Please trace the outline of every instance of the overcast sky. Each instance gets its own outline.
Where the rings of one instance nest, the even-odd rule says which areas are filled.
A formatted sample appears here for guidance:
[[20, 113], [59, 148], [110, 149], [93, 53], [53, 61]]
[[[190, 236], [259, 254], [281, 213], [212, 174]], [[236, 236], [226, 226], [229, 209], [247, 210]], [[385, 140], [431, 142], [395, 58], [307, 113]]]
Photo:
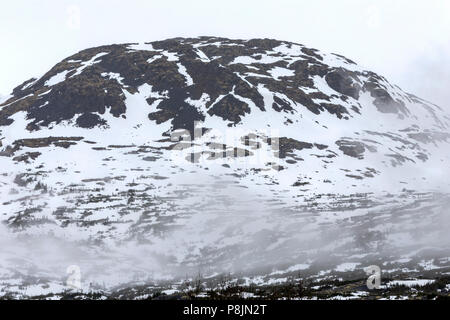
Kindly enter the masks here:
[[394, 0], [319, 0], [299, 1], [278, 0], [176, 1], [148, 1], [140, 0], [116, 1], [19, 0], [2, 2], [0, 13], [0, 94], [6, 95], [14, 87], [32, 77], [39, 77], [62, 59], [85, 48], [104, 44], [160, 40], [171, 37], [208, 35], [241, 38], [267, 37], [296, 42], [326, 51], [342, 54], [371, 70], [383, 75], [406, 90], [450, 109], [450, 0]]

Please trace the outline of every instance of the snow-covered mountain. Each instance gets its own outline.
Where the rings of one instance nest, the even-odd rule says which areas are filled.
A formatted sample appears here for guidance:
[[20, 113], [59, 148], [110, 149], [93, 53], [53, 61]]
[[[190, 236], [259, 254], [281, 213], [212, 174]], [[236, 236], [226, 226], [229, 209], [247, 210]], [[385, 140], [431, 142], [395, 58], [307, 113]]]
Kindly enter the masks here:
[[[142, 268], [166, 278], [201, 265], [212, 273], [230, 269], [245, 270], [249, 260], [266, 265], [274, 254], [280, 262], [294, 264], [301, 256], [294, 254], [285, 262], [287, 248], [292, 249], [291, 228], [302, 225], [295, 212], [341, 210], [344, 202], [350, 214], [308, 216], [318, 224], [335, 222], [353, 216], [351, 209], [386, 204], [386, 195], [396, 194], [405, 206], [415, 202], [418, 194], [445, 190], [450, 184], [446, 177], [450, 158], [448, 151], [450, 117], [438, 106], [405, 92], [382, 77], [337, 54], [326, 53], [297, 44], [269, 39], [235, 40], [211, 37], [172, 39], [150, 43], [111, 45], [84, 50], [60, 62], [41, 78], [28, 80], [13, 90], [11, 97], [0, 105], [0, 218], [10, 231], [31, 236], [48, 235], [71, 242], [103, 244], [110, 248], [122, 243], [145, 243], [151, 253]], [[250, 252], [260, 248], [263, 255], [254, 258]], [[2, 269], [7, 276], [11, 265], [5, 262]]]

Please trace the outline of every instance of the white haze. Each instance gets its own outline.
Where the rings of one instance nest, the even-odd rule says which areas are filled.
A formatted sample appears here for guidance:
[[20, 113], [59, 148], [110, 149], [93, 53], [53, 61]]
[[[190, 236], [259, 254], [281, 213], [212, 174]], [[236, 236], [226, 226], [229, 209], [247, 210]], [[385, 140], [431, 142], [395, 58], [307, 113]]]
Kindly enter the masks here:
[[[439, 195], [433, 198], [414, 201], [404, 208], [396, 204], [365, 209], [318, 212], [288, 208], [281, 209], [276, 197], [269, 199], [261, 199], [249, 191], [219, 182], [203, 186], [191, 185], [190, 201], [193, 205], [185, 208], [188, 213], [182, 226], [170, 228], [160, 236], [150, 236], [143, 242], [130, 241], [103, 246], [85, 241], [72, 241], [57, 238], [51, 235], [28, 235], [24, 232], [14, 233], [0, 226], [0, 278], [7, 276], [10, 280], [17, 276], [26, 284], [32, 277], [64, 284], [67, 277], [66, 270], [69, 265], [78, 265], [81, 270], [83, 288], [88, 289], [91, 283], [97, 288], [108, 288], [135, 283], [152, 283], [160, 281], [179, 281], [186, 278], [193, 278], [199, 273], [206, 277], [230, 272], [236, 275], [269, 274], [274, 271], [300, 264], [323, 270], [331, 270], [341, 263], [359, 263], [359, 273], [363, 275], [363, 268], [374, 261], [388, 262], [413, 257], [422, 250], [431, 250], [435, 259], [449, 257], [450, 238], [447, 232], [450, 224], [447, 208], [450, 203], [448, 195]], [[210, 190], [220, 188], [221, 197], [208, 197]], [[371, 239], [376, 234], [378, 238]]]

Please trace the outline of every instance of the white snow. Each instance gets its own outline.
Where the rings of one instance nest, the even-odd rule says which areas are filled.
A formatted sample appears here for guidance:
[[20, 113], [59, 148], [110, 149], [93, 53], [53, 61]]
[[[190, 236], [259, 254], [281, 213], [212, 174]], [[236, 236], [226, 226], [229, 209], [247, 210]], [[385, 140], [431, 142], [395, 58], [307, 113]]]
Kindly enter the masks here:
[[279, 77], [294, 76], [295, 74], [296, 73], [292, 70], [284, 68], [278, 67], [274, 67], [273, 69], [269, 70], [269, 72], [272, 76], [274, 78], [277, 80], [280, 80]]
[[350, 71], [354, 71], [363, 72], [365, 71], [365, 69], [359, 65], [355, 64], [352, 64], [346, 61], [345, 59], [338, 56], [334, 54], [325, 53], [321, 53], [322, 58], [323, 58], [322, 62], [330, 66], [330, 67], [339, 68], [344, 68]]
[[276, 57], [265, 54], [266, 55], [261, 55], [261, 56], [260, 60], [250, 56], [240, 56], [235, 58], [230, 64], [239, 64], [237, 63], [244, 64], [251, 64], [256, 63], [269, 64], [277, 62], [282, 60], [284, 58], [280, 57]]
[[196, 50], [195, 50], [198, 56], [199, 56], [199, 60], [201, 60], [203, 62], [207, 63], [211, 61], [208, 57], [204, 52], [197, 48]]
[[186, 81], [186, 85], [189, 86], [193, 85], [194, 83], [192, 78], [188, 73], [186, 69], [181, 63], [177, 63], [179, 73], [183, 75], [185, 77]]
[[297, 57], [301, 55], [303, 55], [303, 53], [301, 50], [302, 46], [297, 44], [282, 44], [279, 46], [274, 48], [273, 51], [288, 56], [293, 57]]
[[[23, 97], [13, 101], [13, 102], [6, 104], [4, 107], [8, 106], [12, 104], [28, 98], [33, 96], [35, 94], [31, 94], [27, 95]], [[5, 101], [6, 101], [13, 96], [8, 96], [10, 97], [7, 97]]]
[[118, 73], [114, 73], [111, 72], [107, 73], [102, 73], [101, 76], [107, 78], [111, 79], [115, 79], [121, 86], [126, 87], [123, 83], [124, 78]]
[[65, 70], [55, 75], [45, 82], [45, 86], [51, 87], [66, 80], [66, 75], [72, 70]]
[[156, 55], [152, 57], [147, 60], [148, 63], [152, 63], [152, 62], [157, 60], [163, 57], [162, 55]]
[[153, 48], [152, 44], [142, 42], [142, 43], [135, 44], [128, 46], [128, 49], [135, 51], [157, 51]]
[[396, 280], [388, 282], [386, 285], [388, 287], [396, 286], [397, 285], [410, 287], [419, 286], [424, 286], [432, 283], [436, 281], [435, 280], [421, 279], [417, 279], [413, 280]]
[[21, 90], [25, 90], [35, 84], [38, 80], [39, 79], [35, 79], [35, 80], [30, 82], [22, 87]]
[[179, 59], [176, 53], [163, 50], [162, 52], [161, 50], [161, 54], [162, 54], [168, 58], [166, 59], [170, 62], [174, 62], [179, 61]]
[[0, 104], [4, 103], [5, 102], [13, 96], [11, 95], [0, 95]]
[[336, 271], [341, 272], [354, 271], [355, 269], [360, 263], [350, 262], [346, 263], [343, 263], [339, 265], [335, 268]]
[[207, 112], [206, 105], [210, 100], [210, 96], [208, 94], [204, 93], [203, 93], [199, 100], [194, 100], [190, 98], [188, 98], [184, 101], [191, 105], [197, 108], [198, 111], [204, 114]]
[[52, 89], [49, 90], [44, 92], [40, 94], [39, 95], [39, 96], [43, 96], [46, 95], [52, 91]]
[[439, 269], [440, 267], [435, 265], [434, 263], [434, 259], [430, 259], [432, 260], [421, 260], [423, 261], [419, 262], [419, 266], [420, 266], [425, 270], [430, 270]]
[[269, 274], [272, 275], [276, 275], [283, 274], [291, 272], [305, 270], [309, 268], [310, 268], [311, 265], [302, 263], [303, 264], [297, 264], [290, 267], [285, 270], [278, 270], [271, 273]]
[[77, 76], [83, 72], [83, 70], [97, 63], [101, 62], [101, 60], [96, 60], [103, 56], [109, 54], [108, 52], [101, 52], [92, 57], [90, 60], [82, 62], [80, 67], [77, 68], [75, 74], [71, 75], [71, 78]]

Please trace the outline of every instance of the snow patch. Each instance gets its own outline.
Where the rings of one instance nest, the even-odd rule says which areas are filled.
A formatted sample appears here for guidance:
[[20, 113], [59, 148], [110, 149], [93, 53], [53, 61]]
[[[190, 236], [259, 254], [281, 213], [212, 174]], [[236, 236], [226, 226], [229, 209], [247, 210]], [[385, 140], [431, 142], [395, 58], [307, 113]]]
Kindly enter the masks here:
[[199, 49], [195, 49], [197, 50], [195, 51], [199, 57], [199, 61], [200, 60], [203, 62], [207, 63], [211, 61], [205, 53]]
[[292, 70], [284, 68], [278, 67], [274, 67], [274, 68], [268, 71], [272, 76], [274, 78], [277, 80], [281, 80], [278, 78], [282, 77], [285, 77], [294, 76], [295, 74], [296, 73]]
[[194, 83], [192, 77], [188, 74], [187, 70], [181, 63], [177, 63], [179, 73], [183, 75], [185, 77], [186, 81], [186, 85], [189, 86], [193, 85]]
[[106, 52], [101, 52], [93, 57], [89, 60], [81, 63], [82, 65], [78, 68], [77, 69], [76, 73], [71, 76], [70, 78], [72, 78], [82, 73], [84, 69], [93, 65], [101, 62], [101, 60], [96, 60], [99, 58], [110, 53]]
[[261, 54], [263, 55], [258, 55], [262, 58], [258, 59], [248, 56], [241, 56], [237, 57], [231, 62], [228, 64], [246, 64], [244, 65], [256, 63], [263, 64], [269, 64], [281, 61], [284, 59], [282, 57], [278, 57], [270, 56], [266, 54]]
[[134, 44], [130, 45], [127, 47], [129, 50], [138, 51], [158, 51], [153, 48], [152, 44], [146, 43], [137, 43], [139, 44]]
[[120, 85], [124, 86], [123, 82], [124, 78], [118, 73], [108, 72], [110, 73], [102, 73], [101, 76], [107, 78], [109, 78], [111, 80], [113, 79], [117, 81]]
[[386, 287], [399, 286], [405, 286], [409, 287], [420, 286], [424, 286], [435, 282], [435, 280], [421, 279], [416, 279], [414, 280], [397, 280], [391, 281], [386, 284]]
[[163, 57], [162, 55], [156, 55], [152, 57], [147, 60], [147, 63], [151, 63]]
[[23, 90], [21, 91], [25, 90], [35, 84], [38, 80], [39, 79], [34, 79], [36, 80], [32, 81], [29, 83], [23, 86], [21, 90]]
[[357, 263], [352, 262], [348, 263], [344, 263], [339, 265], [334, 269], [339, 272], [343, 272], [354, 271], [355, 269], [360, 263]]
[[50, 87], [62, 82], [66, 80], [66, 75], [72, 70], [65, 70], [55, 75], [48, 80], [46, 81], [44, 85]]

